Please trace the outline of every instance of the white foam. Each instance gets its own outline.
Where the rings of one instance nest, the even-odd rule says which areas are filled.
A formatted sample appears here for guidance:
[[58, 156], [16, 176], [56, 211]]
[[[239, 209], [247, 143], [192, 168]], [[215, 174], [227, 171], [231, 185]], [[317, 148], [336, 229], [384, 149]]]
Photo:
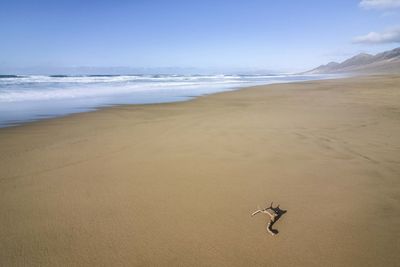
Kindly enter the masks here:
[[133, 104], [158, 103], [184, 100], [196, 96], [228, 90], [235, 88], [260, 84], [267, 84], [281, 82], [290, 82], [303, 80], [322, 79], [322, 77], [312, 77], [289, 75], [252, 75], [185, 75], [128, 75], [126, 76], [87, 76], [65, 77], [33, 76], [10, 78], [0, 77], [0, 127], [4, 127], [47, 117], [55, 117], [73, 113], [92, 110], [98, 107], [119, 104]]
[[0, 78], [0, 103], [8, 102], [37, 101], [57, 99], [91, 98], [109, 96], [119, 96], [127, 94], [134, 94], [139, 92], [154, 93], [176, 91], [186, 92], [190, 93], [191, 90], [203, 91], [231, 88], [236, 87], [295, 80], [300, 79], [305, 76], [287, 75], [184, 75], [136, 75], [114, 76], [87, 76], [55, 77], [35, 75], [15, 78]]
[[214, 87], [218, 86], [225, 87], [230, 84], [233, 86], [243, 83], [244, 84], [249, 82], [238, 76], [234, 76], [230, 75], [226, 76], [221, 75], [209, 76], [169, 76], [108, 76], [94, 77], [90, 76], [74, 77], [29, 76], [20, 78], [8, 78], [0, 79], [0, 102], [32, 101], [58, 99], [83, 98], [90, 97], [116, 95], [147, 91], [174, 90], [185, 90]]

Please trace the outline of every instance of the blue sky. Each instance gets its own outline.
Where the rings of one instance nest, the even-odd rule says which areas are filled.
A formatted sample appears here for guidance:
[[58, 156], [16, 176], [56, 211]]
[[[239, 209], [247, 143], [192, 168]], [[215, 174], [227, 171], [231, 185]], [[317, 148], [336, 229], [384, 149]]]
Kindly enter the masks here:
[[178, 1], [126, 0], [103, 1], [75, 0], [61, 1], [40, 1], [0, 0], [0, 69], [5, 70], [18, 67], [63, 67], [84, 66], [107, 67], [119, 66], [138, 67], [194, 67], [216, 69], [263, 69], [289, 71], [304, 70], [329, 61], [335, 60], [339, 61], [359, 52], [375, 53], [399, 46], [400, 4], [398, 0], [334, 0], [330, 1], [264, 0], [241, 1], [227, 0]]

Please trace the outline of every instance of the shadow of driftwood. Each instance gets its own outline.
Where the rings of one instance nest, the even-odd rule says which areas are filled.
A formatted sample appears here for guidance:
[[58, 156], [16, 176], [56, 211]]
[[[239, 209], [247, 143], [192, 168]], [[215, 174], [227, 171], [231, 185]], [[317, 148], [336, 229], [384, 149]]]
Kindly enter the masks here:
[[273, 229], [273, 225], [288, 211], [280, 209], [279, 205], [275, 208], [272, 207], [272, 203], [271, 202], [271, 206], [269, 209], [273, 211], [275, 214], [271, 220], [268, 224], [267, 229], [268, 227], [269, 232], [274, 235], [278, 234], [279, 232], [277, 229]]
[[279, 231], [278, 230], [273, 228], [273, 226], [287, 211], [288, 210], [283, 210], [278, 206], [274, 208], [272, 205], [273, 205], [273, 201], [268, 208], [263, 209], [259, 209], [251, 214], [253, 216], [259, 213], [263, 213], [269, 215], [271, 220], [268, 222], [267, 227], [268, 232], [272, 235], [275, 235], [279, 233]]

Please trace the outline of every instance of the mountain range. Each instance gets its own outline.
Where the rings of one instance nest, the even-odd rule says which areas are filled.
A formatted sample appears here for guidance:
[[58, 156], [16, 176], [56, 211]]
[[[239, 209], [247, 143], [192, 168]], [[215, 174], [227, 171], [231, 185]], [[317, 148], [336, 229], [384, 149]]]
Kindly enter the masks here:
[[373, 55], [365, 53], [361, 53], [346, 60], [340, 63], [336, 62], [331, 62], [325, 65], [320, 66], [311, 70], [304, 72], [304, 74], [324, 74], [347, 73], [363, 73], [367, 74], [394, 73], [400, 73], [400, 47], [389, 51], [387, 51]]

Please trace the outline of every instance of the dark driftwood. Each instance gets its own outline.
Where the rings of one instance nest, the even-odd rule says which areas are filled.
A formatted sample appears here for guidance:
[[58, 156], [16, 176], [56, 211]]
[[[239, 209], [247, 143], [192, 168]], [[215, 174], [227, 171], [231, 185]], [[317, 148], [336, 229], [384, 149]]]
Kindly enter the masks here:
[[287, 212], [287, 210], [283, 210], [279, 208], [279, 204], [278, 206], [274, 208], [272, 205], [273, 205], [273, 202], [271, 202], [270, 206], [266, 208], [262, 209], [259, 208], [259, 209], [252, 213], [252, 217], [253, 216], [257, 214], [262, 213], [269, 215], [270, 219], [270, 220], [267, 225], [267, 230], [270, 234], [274, 236], [274, 235], [278, 234], [279, 230], [275, 229], [272, 228], [275, 223], [280, 219], [283, 214]]

